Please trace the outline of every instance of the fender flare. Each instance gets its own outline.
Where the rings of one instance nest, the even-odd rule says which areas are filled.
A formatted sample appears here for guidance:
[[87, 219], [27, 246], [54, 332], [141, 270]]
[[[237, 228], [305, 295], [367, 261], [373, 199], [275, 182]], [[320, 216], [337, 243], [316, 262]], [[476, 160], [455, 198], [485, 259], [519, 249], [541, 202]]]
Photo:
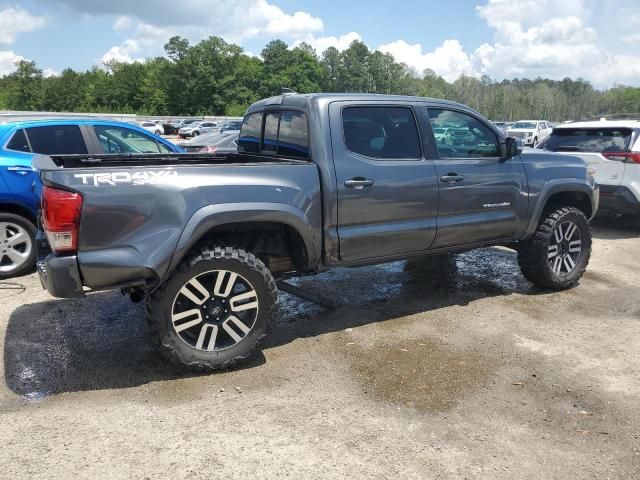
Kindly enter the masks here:
[[295, 207], [286, 204], [263, 202], [242, 202], [211, 205], [200, 208], [190, 218], [182, 231], [169, 266], [163, 277], [163, 281], [173, 271], [189, 252], [203, 237], [210, 230], [220, 225], [239, 224], [250, 222], [269, 222], [285, 224], [296, 230], [303, 240], [307, 251], [309, 265], [314, 266], [319, 262], [320, 256], [319, 239], [316, 234], [316, 230], [304, 213]]
[[530, 218], [524, 237], [527, 238], [535, 233], [547, 202], [555, 194], [572, 192], [579, 193], [583, 193], [589, 198], [592, 208], [592, 217], [596, 213], [598, 205], [594, 193], [594, 187], [589, 184], [587, 180], [581, 181], [574, 178], [570, 179], [565, 179], [561, 178], [550, 180], [546, 183], [537, 197], [536, 202], [531, 213]]

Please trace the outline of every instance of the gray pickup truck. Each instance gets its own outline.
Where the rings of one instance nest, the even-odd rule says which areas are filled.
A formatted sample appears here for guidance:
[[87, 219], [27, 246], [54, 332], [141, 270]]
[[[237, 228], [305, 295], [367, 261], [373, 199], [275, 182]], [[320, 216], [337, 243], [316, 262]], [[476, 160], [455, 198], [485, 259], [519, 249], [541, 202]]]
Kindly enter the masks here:
[[590, 219], [598, 208], [598, 193], [593, 173], [580, 158], [532, 150], [523, 153], [515, 139], [507, 138], [480, 114], [462, 105], [446, 101], [414, 97], [349, 94], [288, 94], [262, 100], [249, 107], [240, 132], [238, 153], [222, 155], [183, 154], [54, 156], [35, 159], [44, 184], [41, 218], [39, 273], [43, 284], [54, 297], [81, 297], [92, 291], [120, 289], [137, 301], [146, 299], [151, 335], [170, 360], [199, 370], [221, 369], [249, 356], [268, 331], [277, 309], [278, 278], [319, 272], [338, 266], [355, 266], [497, 245], [516, 248], [524, 277], [544, 288], [560, 290], [576, 285], [588, 264], [591, 248]]

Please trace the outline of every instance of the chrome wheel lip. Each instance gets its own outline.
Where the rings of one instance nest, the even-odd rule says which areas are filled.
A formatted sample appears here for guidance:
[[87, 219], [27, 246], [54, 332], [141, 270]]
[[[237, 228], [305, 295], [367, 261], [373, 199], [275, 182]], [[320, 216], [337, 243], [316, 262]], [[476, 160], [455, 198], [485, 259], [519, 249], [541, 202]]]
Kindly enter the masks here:
[[[170, 315], [172, 328], [181, 341], [195, 350], [207, 353], [215, 353], [224, 351], [234, 347], [245, 339], [253, 331], [260, 312], [258, 295], [252, 283], [238, 273], [222, 269], [216, 269], [200, 273], [187, 280], [175, 295], [171, 307]], [[194, 304], [194, 308], [176, 313], [176, 305], [182, 295]], [[210, 291], [200, 283], [198, 279], [216, 274], [216, 281]], [[233, 342], [219, 349], [217, 339], [220, 334]], [[233, 291], [238, 283], [244, 284], [245, 290], [233, 296]], [[240, 312], [252, 311], [250, 315], [250, 321], [246, 323]], [[189, 336], [187, 331], [197, 328], [199, 332], [197, 337]], [[199, 314], [194, 313], [186, 317], [181, 315], [199, 310]], [[186, 320], [176, 327], [176, 321]], [[217, 319], [212, 313], [221, 315]], [[200, 286], [194, 286], [194, 279]], [[198, 293], [202, 296], [197, 298]]]
[[[0, 222], [0, 272], [7, 274], [18, 270], [24, 266], [30, 257], [33, 247], [33, 242], [29, 233], [24, 227], [14, 222], [6, 221]], [[6, 264], [7, 258], [12, 263]], [[7, 234], [11, 231], [11, 235]]]
[[554, 274], [559, 276], [564, 277], [572, 273], [577, 267], [582, 254], [582, 237], [579, 226], [572, 221], [567, 220], [560, 223], [553, 229], [547, 252], [547, 259], [549, 267]]

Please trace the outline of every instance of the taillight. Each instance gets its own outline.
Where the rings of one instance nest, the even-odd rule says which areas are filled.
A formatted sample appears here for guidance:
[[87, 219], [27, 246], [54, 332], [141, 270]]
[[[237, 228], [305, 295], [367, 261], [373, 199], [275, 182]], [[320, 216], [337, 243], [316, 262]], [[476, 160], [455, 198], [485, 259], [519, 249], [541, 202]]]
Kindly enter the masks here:
[[602, 155], [611, 160], [615, 160], [620, 161], [627, 163], [636, 163], [640, 164], [640, 152], [602, 152]]
[[217, 151], [217, 147], [214, 145], [209, 145], [211, 146], [206, 146], [201, 148], [199, 151], [199, 152], [204, 153], [214, 153]]
[[67, 252], [75, 252], [77, 248], [79, 224], [83, 199], [81, 194], [44, 186], [42, 192], [42, 222], [50, 245], [53, 251], [58, 253]]

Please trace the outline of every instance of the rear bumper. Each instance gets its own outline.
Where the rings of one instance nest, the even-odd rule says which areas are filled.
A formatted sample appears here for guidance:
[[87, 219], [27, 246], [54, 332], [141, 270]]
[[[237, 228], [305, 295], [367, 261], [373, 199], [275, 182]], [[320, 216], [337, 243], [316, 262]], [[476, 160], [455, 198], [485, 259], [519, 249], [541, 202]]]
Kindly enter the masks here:
[[599, 210], [602, 212], [609, 212], [618, 213], [624, 215], [633, 215], [640, 214], [640, 202], [629, 188], [622, 186], [614, 186], [600, 185], [600, 206]]
[[52, 254], [44, 259], [37, 262], [37, 268], [40, 280], [43, 286], [52, 296], [60, 298], [80, 298], [85, 296], [76, 256], [57, 256]]
[[52, 296], [60, 298], [78, 298], [86, 296], [85, 295], [76, 255], [60, 256], [52, 253], [46, 238], [40, 229], [37, 235], [36, 241], [38, 258], [36, 265], [41, 284]]

